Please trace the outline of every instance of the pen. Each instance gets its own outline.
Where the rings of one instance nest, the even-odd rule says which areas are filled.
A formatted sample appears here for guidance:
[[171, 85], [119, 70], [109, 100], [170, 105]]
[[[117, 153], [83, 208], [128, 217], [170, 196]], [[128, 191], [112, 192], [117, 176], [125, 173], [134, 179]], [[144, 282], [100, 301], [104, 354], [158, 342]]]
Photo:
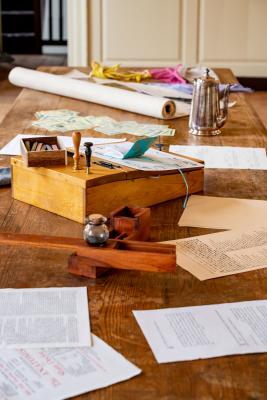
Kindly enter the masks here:
[[120, 166], [116, 166], [111, 163], [103, 161], [97, 161], [99, 162], [94, 162], [94, 164], [102, 166], [110, 169], [121, 168]]

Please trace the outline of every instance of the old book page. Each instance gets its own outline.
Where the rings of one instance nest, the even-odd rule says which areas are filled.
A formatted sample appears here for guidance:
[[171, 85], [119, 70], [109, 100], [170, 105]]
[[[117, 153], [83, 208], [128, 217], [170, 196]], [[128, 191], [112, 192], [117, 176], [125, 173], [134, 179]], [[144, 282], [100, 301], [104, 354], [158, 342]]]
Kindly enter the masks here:
[[95, 335], [92, 335], [93, 343], [92, 347], [46, 349], [2, 349], [0, 353], [0, 399], [5, 400], [62, 400], [114, 384], [131, 378], [141, 373], [141, 370], [127, 360], [119, 353]]
[[260, 229], [260, 228], [252, 230], [235, 230], [194, 237], [191, 238], [164, 242], [169, 243], [176, 244], [177, 260], [177, 265], [188, 271], [200, 280], [210, 279], [263, 268], [267, 267], [267, 228]]
[[0, 348], [19, 348], [62, 347], [73, 347], [90, 346], [91, 341], [89, 315], [87, 295], [87, 287], [66, 287], [64, 288], [17, 289], [4, 289], [0, 290]]
[[261, 300], [259, 301], [252, 301], [189, 307], [185, 307], [140, 311], [133, 311], [135, 317], [142, 331], [145, 336], [158, 363], [163, 363], [190, 360], [203, 359], [228, 355], [256, 353], [267, 352], [267, 300]]
[[261, 200], [242, 199], [217, 197], [193, 195], [189, 198], [186, 208], [179, 221], [178, 225], [183, 226], [198, 227], [216, 229], [230, 229], [246, 227], [267, 227], [267, 201]]

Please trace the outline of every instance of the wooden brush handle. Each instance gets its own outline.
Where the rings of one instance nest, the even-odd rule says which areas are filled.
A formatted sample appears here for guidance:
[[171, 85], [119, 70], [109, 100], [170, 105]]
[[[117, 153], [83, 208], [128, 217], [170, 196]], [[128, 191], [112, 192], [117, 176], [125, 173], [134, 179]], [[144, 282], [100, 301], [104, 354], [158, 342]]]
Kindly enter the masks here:
[[72, 136], [74, 151], [73, 159], [77, 162], [79, 161], [79, 157], [80, 157], [79, 151], [81, 139], [81, 133], [79, 132], [73, 132]]

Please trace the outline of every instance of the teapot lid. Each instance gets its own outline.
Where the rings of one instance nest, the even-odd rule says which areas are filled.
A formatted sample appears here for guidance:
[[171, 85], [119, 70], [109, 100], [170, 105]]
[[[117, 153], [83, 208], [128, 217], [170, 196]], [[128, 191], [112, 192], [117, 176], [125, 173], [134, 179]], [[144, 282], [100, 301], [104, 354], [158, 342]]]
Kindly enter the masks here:
[[210, 72], [209, 68], [206, 68], [206, 71], [204, 75], [196, 79], [195, 82], [196, 82], [202, 85], [203, 84], [207, 86], [213, 86], [219, 82], [208, 73]]

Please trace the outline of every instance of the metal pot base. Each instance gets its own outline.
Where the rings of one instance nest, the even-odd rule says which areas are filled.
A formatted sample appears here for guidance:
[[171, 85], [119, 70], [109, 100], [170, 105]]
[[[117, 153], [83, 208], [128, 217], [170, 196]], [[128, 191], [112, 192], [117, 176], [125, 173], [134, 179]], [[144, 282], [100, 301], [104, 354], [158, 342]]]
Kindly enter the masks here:
[[221, 132], [219, 129], [217, 129], [212, 130], [208, 129], [204, 130], [196, 129], [191, 128], [190, 130], [189, 128], [189, 133], [190, 133], [197, 136], [216, 136], [222, 133]]

